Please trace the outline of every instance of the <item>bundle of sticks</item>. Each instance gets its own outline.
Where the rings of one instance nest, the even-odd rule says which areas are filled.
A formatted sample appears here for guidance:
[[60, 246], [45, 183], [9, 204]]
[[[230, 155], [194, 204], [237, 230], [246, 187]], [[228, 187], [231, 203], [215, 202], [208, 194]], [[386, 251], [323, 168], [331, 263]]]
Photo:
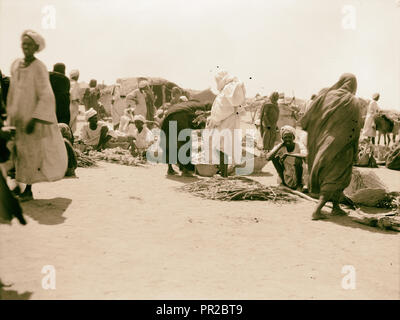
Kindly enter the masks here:
[[77, 162], [78, 167], [82, 167], [84, 168], [96, 166], [96, 160], [77, 149], [74, 149], [76, 154]]
[[123, 165], [132, 166], [139, 166], [147, 162], [146, 160], [137, 158], [138, 157], [133, 157], [130, 151], [117, 147], [118, 148], [107, 149], [100, 151], [95, 151], [93, 150], [89, 152], [89, 157], [95, 160], [102, 160], [108, 162], [115, 163]]
[[254, 200], [280, 202], [293, 202], [297, 200], [295, 196], [275, 186], [265, 186], [253, 180], [243, 177], [230, 177], [226, 178], [216, 177], [203, 180], [186, 185], [180, 188], [184, 191], [189, 192], [197, 196], [209, 199], [227, 201]]

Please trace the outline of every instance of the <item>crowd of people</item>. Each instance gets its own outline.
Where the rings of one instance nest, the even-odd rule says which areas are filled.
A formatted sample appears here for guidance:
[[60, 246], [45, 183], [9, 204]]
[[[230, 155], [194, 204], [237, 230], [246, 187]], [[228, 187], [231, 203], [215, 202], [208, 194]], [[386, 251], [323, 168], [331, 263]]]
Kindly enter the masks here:
[[[27, 30], [21, 36], [22, 50], [25, 58], [13, 61], [8, 93], [2, 92], [2, 116], [7, 119], [0, 136], [1, 161], [5, 163], [0, 181], [2, 200], [0, 209], [3, 216], [11, 210], [15, 215], [20, 216], [20, 208], [16, 196], [22, 201], [33, 200], [33, 183], [57, 181], [67, 176], [74, 176], [77, 165], [73, 147], [74, 139], [78, 138], [89, 148], [100, 151], [104, 149], [111, 140], [124, 138], [129, 142], [132, 155], [145, 158], [147, 148], [156, 140], [150, 128], [160, 124], [167, 107], [156, 108], [154, 104], [156, 98], [147, 80], [140, 80], [137, 88], [125, 96], [120, 85], [115, 85], [112, 92], [111, 113], [111, 124], [103, 121], [106, 115], [105, 107], [100, 103], [100, 92], [96, 80], [92, 79], [81, 100], [78, 70], [71, 70], [69, 80], [65, 74], [66, 66], [62, 63], [55, 64], [52, 72], [48, 72], [44, 63], [36, 58], [35, 53], [45, 49], [45, 39], [35, 31]], [[361, 111], [356, 97], [357, 83], [356, 76], [344, 73], [332, 87], [323, 89], [306, 104], [305, 113], [300, 122], [302, 129], [308, 133], [306, 147], [297, 141], [295, 125], [279, 125], [279, 118], [286, 109], [278, 107], [285, 97], [277, 92], [272, 93], [269, 100], [262, 106], [260, 128], [267, 160], [271, 160], [284, 186], [304, 192], [305, 183], [309, 193], [319, 196], [319, 202], [312, 216], [313, 220], [325, 218], [320, 209], [330, 200], [333, 204], [332, 214], [344, 214], [339, 204], [343, 191], [350, 183], [353, 165], [357, 155], [359, 138], [362, 127]], [[216, 76], [218, 93], [211, 107], [211, 114], [207, 121], [206, 128], [214, 131], [228, 130], [235, 136], [235, 129], [240, 129], [241, 118], [245, 112], [246, 91], [243, 82], [225, 71], [219, 71]], [[218, 164], [221, 176], [227, 177], [234, 167], [242, 165], [241, 146], [232, 141], [213, 141], [219, 160]], [[375, 135], [372, 118], [378, 109], [377, 102], [379, 95], [375, 95], [369, 106], [363, 133], [373, 140]], [[187, 98], [178, 87], [172, 89], [170, 105], [188, 102]], [[85, 106], [85, 122], [76, 138], [80, 102]], [[11, 193], [5, 182], [7, 176], [15, 179], [17, 186]], [[308, 170], [308, 181], [304, 181], [304, 172]], [[282, 141], [277, 143], [277, 128]], [[169, 164], [168, 174], [173, 174], [172, 168]], [[11, 208], [4, 203], [12, 203]]]

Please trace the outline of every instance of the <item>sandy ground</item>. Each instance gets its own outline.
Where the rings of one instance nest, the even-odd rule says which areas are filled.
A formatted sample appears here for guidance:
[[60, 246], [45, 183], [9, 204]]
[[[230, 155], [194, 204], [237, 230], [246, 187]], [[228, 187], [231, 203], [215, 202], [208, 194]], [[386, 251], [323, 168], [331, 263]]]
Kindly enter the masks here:
[[[0, 278], [3, 283], [12, 285], [2, 290], [2, 299], [400, 299], [400, 234], [365, 226], [351, 221], [346, 217], [331, 218], [325, 221], [311, 221], [314, 204], [305, 200], [283, 205], [260, 201], [244, 202], [225, 202], [206, 200], [181, 192], [177, 188], [199, 178], [165, 177], [166, 166], [153, 164], [142, 167], [130, 167], [100, 162], [98, 168], [78, 168], [77, 179], [65, 179], [59, 182], [36, 184], [33, 189], [35, 200], [22, 205], [29, 224], [23, 227], [14, 220], [11, 225], [0, 225]], [[391, 190], [400, 190], [400, 172], [380, 168], [375, 170]], [[56, 269], [56, 289], [43, 289], [42, 284], [42, 267], [50, 264]], [[343, 277], [342, 268], [347, 265], [353, 266], [356, 273], [355, 289], [346, 290], [342, 286]], [[277, 176], [269, 163], [255, 179], [268, 185], [276, 184]]]

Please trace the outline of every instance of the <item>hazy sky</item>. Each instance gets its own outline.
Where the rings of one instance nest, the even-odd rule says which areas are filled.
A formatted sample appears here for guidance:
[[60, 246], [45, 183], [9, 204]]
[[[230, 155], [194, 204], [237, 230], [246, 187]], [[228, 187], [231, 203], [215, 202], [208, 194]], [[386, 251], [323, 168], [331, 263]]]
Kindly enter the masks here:
[[[374, 92], [381, 92], [381, 107], [400, 109], [400, 0], [178, 0], [0, 0], [0, 67], [7, 75], [13, 59], [22, 56], [20, 45], [20, 35], [25, 28], [35, 29], [46, 38], [47, 48], [36, 56], [51, 69], [55, 62], [65, 62], [68, 71], [77, 68], [81, 73], [81, 80], [87, 81], [93, 78], [111, 85], [118, 77], [149, 76], [158, 76], [166, 78], [185, 88], [202, 89], [215, 86], [213, 76], [218, 65], [245, 81], [248, 97], [253, 96], [258, 92], [264, 95], [276, 90], [292, 94], [293, 90], [297, 97], [307, 98], [322, 88], [333, 84], [343, 72], [353, 72], [358, 78], [358, 95], [369, 98]], [[44, 29], [42, 23], [46, 14], [41, 10], [48, 5], [55, 7], [55, 29]], [[343, 11], [346, 5], [355, 9], [355, 21], [349, 11]], [[345, 29], [354, 23], [355, 29]]]

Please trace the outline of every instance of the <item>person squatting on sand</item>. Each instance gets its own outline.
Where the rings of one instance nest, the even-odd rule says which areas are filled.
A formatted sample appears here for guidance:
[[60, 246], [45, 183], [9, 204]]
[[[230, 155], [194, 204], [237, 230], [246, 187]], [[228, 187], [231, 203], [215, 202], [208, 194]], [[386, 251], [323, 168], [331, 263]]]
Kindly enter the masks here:
[[274, 166], [277, 171], [283, 185], [295, 190], [302, 191], [303, 189], [303, 162], [307, 155], [307, 151], [303, 145], [295, 141], [295, 130], [293, 127], [286, 125], [281, 128], [281, 132], [282, 142], [275, 147], [271, 152], [267, 154], [267, 159], [268, 161], [272, 160]]
[[133, 121], [135, 128], [133, 135], [128, 137], [131, 137], [130, 145], [131, 153], [134, 157], [138, 156], [141, 158], [145, 158], [147, 149], [151, 146], [154, 141], [154, 137], [152, 133], [149, 129], [145, 124], [146, 121], [144, 117], [140, 115], [135, 115]]
[[[244, 107], [246, 91], [243, 83], [236, 78], [225, 71], [219, 71], [215, 77], [216, 82], [219, 93], [215, 99], [211, 109], [211, 114], [207, 121], [207, 129], [213, 129], [212, 139], [213, 157], [214, 160], [214, 152], [219, 158], [219, 163], [221, 176], [228, 177], [228, 164], [232, 164], [232, 169], [236, 165], [241, 165], [241, 139], [234, 138], [238, 133], [236, 129], [240, 129], [240, 123], [241, 115], [245, 113]], [[224, 131], [229, 131], [230, 137], [221, 140]]]
[[33, 200], [32, 184], [47, 181], [57, 181], [64, 177], [68, 162], [66, 149], [60, 132], [57, 123], [55, 98], [50, 83], [49, 76], [46, 66], [39, 60], [35, 58], [34, 54], [42, 50], [45, 46], [45, 39], [33, 30], [25, 30], [21, 36], [22, 48], [25, 58], [15, 60], [11, 67], [11, 78], [7, 101], [7, 125], [16, 127], [15, 138], [11, 147], [12, 153], [11, 158], [14, 162], [17, 182], [27, 184], [25, 190], [20, 196], [21, 200]]
[[89, 146], [93, 148], [98, 151], [105, 149], [107, 142], [113, 137], [109, 133], [109, 129], [106, 123], [102, 121], [98, 121], [97, 112], [92, 108], [85, 112], [85, 116], [87, 123], [84, 124], [82, 128], [80, 137], [85, 145]]
[[361, 119], [359, 103], [355, 95], [357, 88], [357, 80], [353, 74], [347, 73], [341, 76], [338, 82], [331, 87], [321, 90], [304, 116], [301, 121], [301, 126], [308, 134], [307, 138], [309, 179], [308, 187], [311, 194], [319, 195], [319, 202], [313, 213], [312, 218], [316, 220], [324, 218], [321, 210], [328, 200], [333, 202], [332, 214], [341, 215], [346, 214], [340, 207], [339, 202], [345, 188], [350, 184], [353, 164], [357, 160], [358, 148], [358, 143], [361, 127]]

